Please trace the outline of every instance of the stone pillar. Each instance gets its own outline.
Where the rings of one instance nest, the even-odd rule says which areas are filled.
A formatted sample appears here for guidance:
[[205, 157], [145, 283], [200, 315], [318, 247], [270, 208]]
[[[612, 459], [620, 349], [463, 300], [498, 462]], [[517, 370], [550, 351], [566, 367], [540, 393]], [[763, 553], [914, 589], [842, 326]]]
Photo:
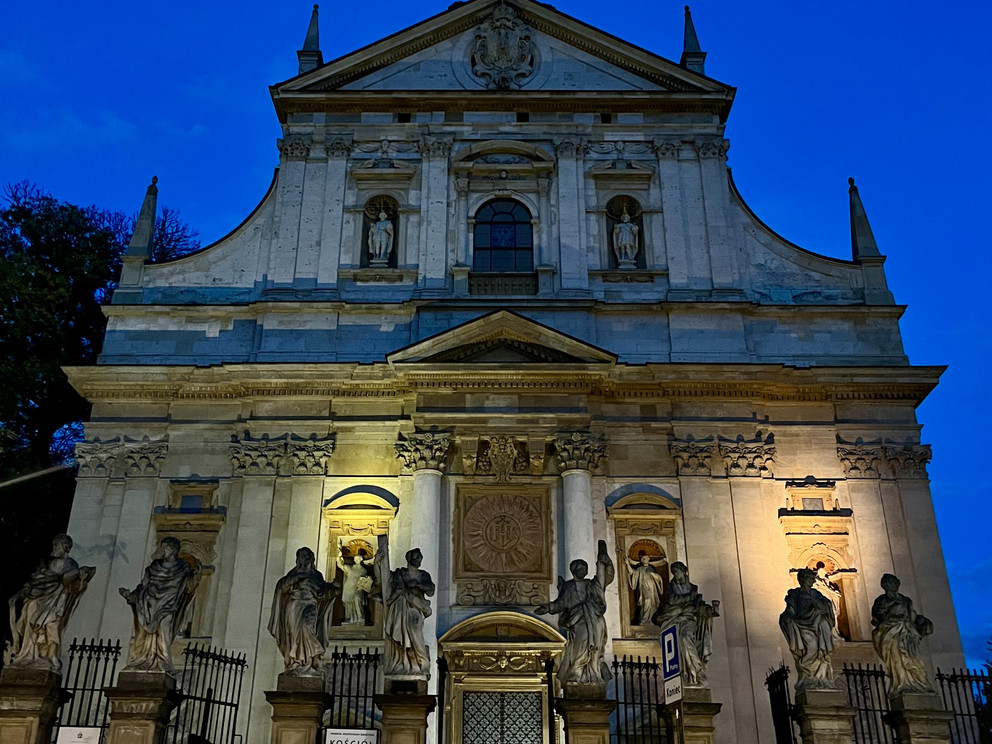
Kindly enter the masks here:
[[684, 694], [682, 705], [684, 739], [683, 744], [715, 744], [715, 735], [714, 718], [721, 710], [722, 704], [712, 702], [712, 694], [709, 687], [700, 688], [684, 688]]
[[[345, 202], [345, 189], [347, 181], [347, 163], [352, 151], [351, 143], [341, 138], [337, 138], [324, 145], [328, 158], [324, 191], [324, 205], [320, 239], [320, 251], [317, 268], [317, 287], [337, 286], [338, 280], [338, 269], [340, 264], [351, 264], [355, 259], [354, 255], [348, 253], [342, 238]], [[342, 260], [343, 249], [346, 254]]]
[[50, 744], [52, 737], [52, 728], [60, 702], [61, 675], [49, 670], [26, 669], [7, 666], [0, 673], [0, 744]]
[[797, 693], [793, 717], [799, 723], [803, 744], [850, 744], [853, 738], [853, 717], [855, 710], [848, 706], [845, 694], [840, 690], [804, 690]]
[[588, 291], [588, 260], [583, 239], [585, 220], [584, 177], [582, 166], [586, 144], [573, 137], [566, 137], [555, 142], [558, 170], [557, 184], [558, 188], [557, 202], [558, 210], [559, 264], [562, 292], [580, 294]]
[[609, 717], [616, 705], [615, 701], [602, 699], [574, 698], [559, 699], [555, 706], [556, 711], [563, 717], [568, 744], [610, 744], [610, 730]]
[[375, 703], [382, 713], [381, 722], [382, 735], [381, 744], [426, 744], [427, 740], [428, 717], [436, 707], [436, 697], [432, 695], [410, 694], [380, 694], [375, 696]]
[[424, 289], [443, 289], [447, 283], [448, 249], [448, 206], [449, 202], [448, 183], [449, 161], [453, 146], [453, 139], [439, 137], [425, 137], [420, 149], [423, 160], [422, 167], [422, 212], [424, 216], [421, 229], [421, 240], [419, 260], [419, 284]]
[[124, 671], [119, 674], [117, 685], [105, 690], [110, 706], [110, 722], [105, 744], [162, 744], [172, 711], [179, 705], [181, 698], [176, 689], [176, 680], [173, 675], [163, 672]]
[[305, 677], [293, 676], [283, 673], [278, 676], [277, 690], [264, 692], [266, 699], [272, 707], [271, 744], [319, 744], [318, 739], [319, 731], [322, 725], [324, 713], [332, 704], [332, 698], [324, 689], [324, 679], [320, 677]]
[[898, 734], [900, 744], [950, 744], [950, 731], [949, 724], [954, 718], [954, 714], [944, 710], [941, 699], [934, 693], [901, 693], [890, 698], [890, 716]]
[[592, 573], [595, 562], [596, 543], [593, 526], [591, 483], [592, 471], [598, 470], [600, 461], [606, 455], [606, 444], [602, 439], [586, 433], [575, 432], [568, 434], [559, 434], [554, 441], [558, 460], [557, 465], [563, 480], [563, 512], [565, 555], [566, 564], [580, 558], [586, 561]]

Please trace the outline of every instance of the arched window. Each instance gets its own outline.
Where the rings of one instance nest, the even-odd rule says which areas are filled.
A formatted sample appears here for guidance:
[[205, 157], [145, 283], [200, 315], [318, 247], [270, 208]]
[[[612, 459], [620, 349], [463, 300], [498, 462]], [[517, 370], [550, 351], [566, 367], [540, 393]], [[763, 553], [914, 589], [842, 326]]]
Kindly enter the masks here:
[[530, 212], [521, 203], [508, 199], [498, 199], [485, 203], [475, 215], [473, 269], [477, 272], [533, 272], [533, 231]]

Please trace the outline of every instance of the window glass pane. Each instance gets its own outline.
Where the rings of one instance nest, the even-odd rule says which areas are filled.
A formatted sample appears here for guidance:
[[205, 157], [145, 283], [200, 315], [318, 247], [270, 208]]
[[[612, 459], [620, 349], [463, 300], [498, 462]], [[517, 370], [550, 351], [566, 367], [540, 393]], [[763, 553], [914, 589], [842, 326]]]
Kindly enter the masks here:
[[516, 270], [522, 272], [528, 272], [533, 270], [533, 265], [532, 261], [533, 255], [530, 250], [516, 250]]
[[492, 252], [492, 271], [505, 272], [510, 272], [514, 271], [514, 251], [501, 250]]
[[485, 272], [491, 270], [491, 251], [487, 250], [476, 250], [474, 256], [473, 267], [475, 271]]
[[516, 247], [529, 247], [533, 245], [532, 236], [532, 226], [529, 224], [516, 224]]
[[511, 248], [516, 247], [516, 227], [513, 223], [507, 224], [493, 223], [491, 229], [491, 245], [495, 248]]
[[475, 225], [474, 243], [477, 248], [489, 248], [491, 244], [490, 241], [490, 224]]
[[531, 217], [527, 209], [519, 204], [513, 204], [513, 215], [515, 220], [522, 222], [530, 222]]
[[476, 218], [477, 222], [485, 222], [491, 220], [493, 215], [493, 209], [491, 203], [484, 206], [477, 211]]

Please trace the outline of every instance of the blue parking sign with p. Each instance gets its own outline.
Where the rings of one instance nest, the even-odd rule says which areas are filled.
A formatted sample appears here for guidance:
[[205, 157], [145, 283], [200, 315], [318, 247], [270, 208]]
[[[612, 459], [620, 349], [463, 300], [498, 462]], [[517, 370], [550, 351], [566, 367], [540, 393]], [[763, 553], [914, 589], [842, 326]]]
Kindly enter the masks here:
[[677, 632], [677, 628], [673, 626], [662, 631], [661, 636], [661, 641], [663, 668], [663, 679], [668, 680], [680, 674], [680, 661]]

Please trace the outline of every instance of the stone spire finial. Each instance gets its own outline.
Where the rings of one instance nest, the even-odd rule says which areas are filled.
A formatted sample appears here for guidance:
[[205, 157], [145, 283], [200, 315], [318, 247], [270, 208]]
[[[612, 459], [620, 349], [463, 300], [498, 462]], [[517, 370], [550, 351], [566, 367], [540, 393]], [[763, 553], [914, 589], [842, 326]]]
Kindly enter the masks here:
[[701, 74], [705, 74], [704, 66], [706, 55], [701, 49], [696, 31], [691, 16], [690, 7], [686, 4], [685, 9], [684, 46], [680, 61], [680, 65], [690, 70]]
[[302, 49], [298, 51], [299, 67], [299, 75], [317, 68], [323, 64], [323, 58], [319, 46], [318, 11], [319, 6], [314, 3], [312, 14], [305, 39]]
[[865, 257], [877, 257], [881, 256], [863, 205], [860, 195], [853, 178], [849, 178], [850, 218], [851, 224], [852, 246], [853, 260], [858, 261]]
[[154, 176], [148, 186], [126, 254], [129, 257], [150, 258], [154, 234], [158, 192], [157, 185], [158, 177]]

